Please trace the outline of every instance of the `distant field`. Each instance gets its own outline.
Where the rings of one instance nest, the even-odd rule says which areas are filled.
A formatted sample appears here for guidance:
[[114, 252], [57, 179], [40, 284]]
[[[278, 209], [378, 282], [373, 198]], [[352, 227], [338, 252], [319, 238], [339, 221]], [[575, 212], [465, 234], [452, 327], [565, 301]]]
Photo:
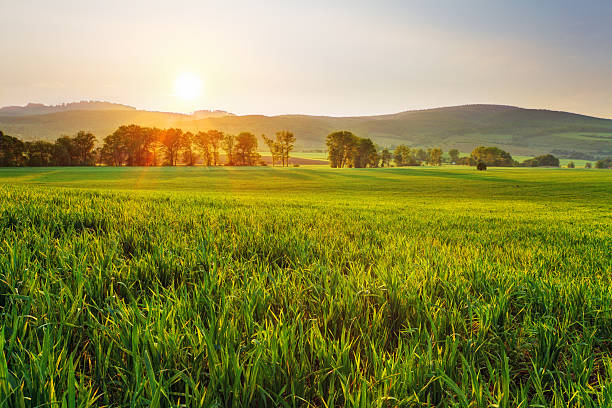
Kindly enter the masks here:
[[296, 168], [0, 168], [0, 315], [4, 335], [0, 337], [0, 395], [7, 406], [40, 406], [53, 401], [78, 401], [84, 406], [186, 406], [421, 407], [612, 406], [612, 170], [495, 168], [482, 173], [468, 167], [365, 169], [331, 169], [322, 165]]

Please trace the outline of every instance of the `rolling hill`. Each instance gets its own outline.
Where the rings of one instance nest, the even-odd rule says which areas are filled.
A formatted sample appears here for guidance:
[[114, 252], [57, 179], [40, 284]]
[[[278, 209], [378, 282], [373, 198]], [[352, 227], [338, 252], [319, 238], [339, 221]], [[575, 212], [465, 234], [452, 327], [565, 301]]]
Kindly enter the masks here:
[[[178, 127], [192, 131], [214, 129], [232, 133], [243, 131], [271, 135], [281, 129], [293, 130], [297, 138], [296, 148], [300, 150], [324, 149], [326, 135], [335, 130], [349, 130], [362, 137], [369, 137], [381, 146], [392, 147], [403, 143], [415, 147], [439, 146], [445, 149], [456, 148], [467, 153], [478, 145], [494, 145], [519, 155], [529, 155], [553, 152], [566, 157], [589, 155], [596, 157], [612, 154], [612, 120], [556, 111], [527, 109], [498, 105], [469, 105], [403, 112], [389, 115], [350, 117], [339, 117], [296, 115], [265, 116], [261, 115], [249, 115], [239, 116], [220, 111], [211, 112], [201, 111], [193, 115], [139, 110], [111, 103], [108, 108], [96, 109], [84, 109], [77, 103], [67, 109], [53, 110], [49, 113], [14, 112], [16, 108], [0, 109], [0, 130], [26, 140], [44, 139], [53, 140], [63, 134], [72, 134], [80, 130], [91, 130], [100, 140], [121, 125], [135, 123], [143, 126]], [[37, 112], [45, 109], [35, 105]]]

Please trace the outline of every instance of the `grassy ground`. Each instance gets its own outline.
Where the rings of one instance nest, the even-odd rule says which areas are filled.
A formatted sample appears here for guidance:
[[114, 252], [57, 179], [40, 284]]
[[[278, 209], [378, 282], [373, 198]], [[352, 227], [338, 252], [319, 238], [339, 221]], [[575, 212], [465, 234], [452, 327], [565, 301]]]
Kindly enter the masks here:
[[333, 169], [319, 168], [166, 168], [0, 169], [0, 321], [0, 403], [6, 406], [176, 406], [461, 406], [465, 407], [612, 406], [612, 171], [574, 169], [492, 169], [482, 173], [469, 168]]

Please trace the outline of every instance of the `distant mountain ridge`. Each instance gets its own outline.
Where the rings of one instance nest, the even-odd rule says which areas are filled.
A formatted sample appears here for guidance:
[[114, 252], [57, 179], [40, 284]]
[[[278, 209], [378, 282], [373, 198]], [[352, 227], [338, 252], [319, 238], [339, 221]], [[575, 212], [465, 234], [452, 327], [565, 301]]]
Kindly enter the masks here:
[[198, 111], [191, 115], [174, 113], [145, 111], [122, 105], [103, 102], [82, 102], [75, 104], [60, 105], [61, 109], [37, 114], [28, 113], [40, 109], [35, 106], [27, 113], [4, 108], [0, 109], [0, 130], [26, 140], [42, 139], [53, 140], [63, 134], [73, 134], [80, 130], [90, 130], [101, 140], [121, 125], [134, 123], [142, 126], [177, 127], [191, 131], [215, 129], [234, 134], [243, 131], [249, 131], [257, 135], [272, 135], [279, 130], [290, 130], [297, 136], [296, 148], [303, 150], [325, 149], [325, 136], [335, 130], [349, 130], [361, 137], [369, 137], [380, 146], [389, 147], [406, 144], [412, 147], [428, 147], [439, 146], [446, 150], [453, 148], [468, 152], [478, 145], [497, 146], [517, 155], [534, 155], [552, 152], [568, 157], [584, 155], [599, 156], [612, 155], [612, 120], [565, 112], [498, 105], [468, 105], [409, 111], [385, 115], [349, 117], [294, 115], [265, 116], [261, 115], [235, 115], [222, 111]]
[[137, 108], [126, 105], [115, 103], [100, 101], [82, 101], [76, 102], [55, 105], [46, 105], [38, 103], [29, 103], [24, 106], [8, 106], [0, 108], [0, 115], [34, 115], [51, 113], [78, 110], [96, 111], [99, 110], [135, 110]]

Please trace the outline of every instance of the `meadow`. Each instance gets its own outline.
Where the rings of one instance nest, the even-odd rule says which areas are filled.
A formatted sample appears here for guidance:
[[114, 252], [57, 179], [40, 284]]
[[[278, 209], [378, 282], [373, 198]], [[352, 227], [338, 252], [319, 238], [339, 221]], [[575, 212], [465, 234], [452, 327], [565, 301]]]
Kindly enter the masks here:
[[482, 172], [463, 167], [366, 169], [303, 168], [0, 168], [0, 407], [144, 406], [267, 407], [610, 407], [612, 403], [612, 170], [495, 168]]

